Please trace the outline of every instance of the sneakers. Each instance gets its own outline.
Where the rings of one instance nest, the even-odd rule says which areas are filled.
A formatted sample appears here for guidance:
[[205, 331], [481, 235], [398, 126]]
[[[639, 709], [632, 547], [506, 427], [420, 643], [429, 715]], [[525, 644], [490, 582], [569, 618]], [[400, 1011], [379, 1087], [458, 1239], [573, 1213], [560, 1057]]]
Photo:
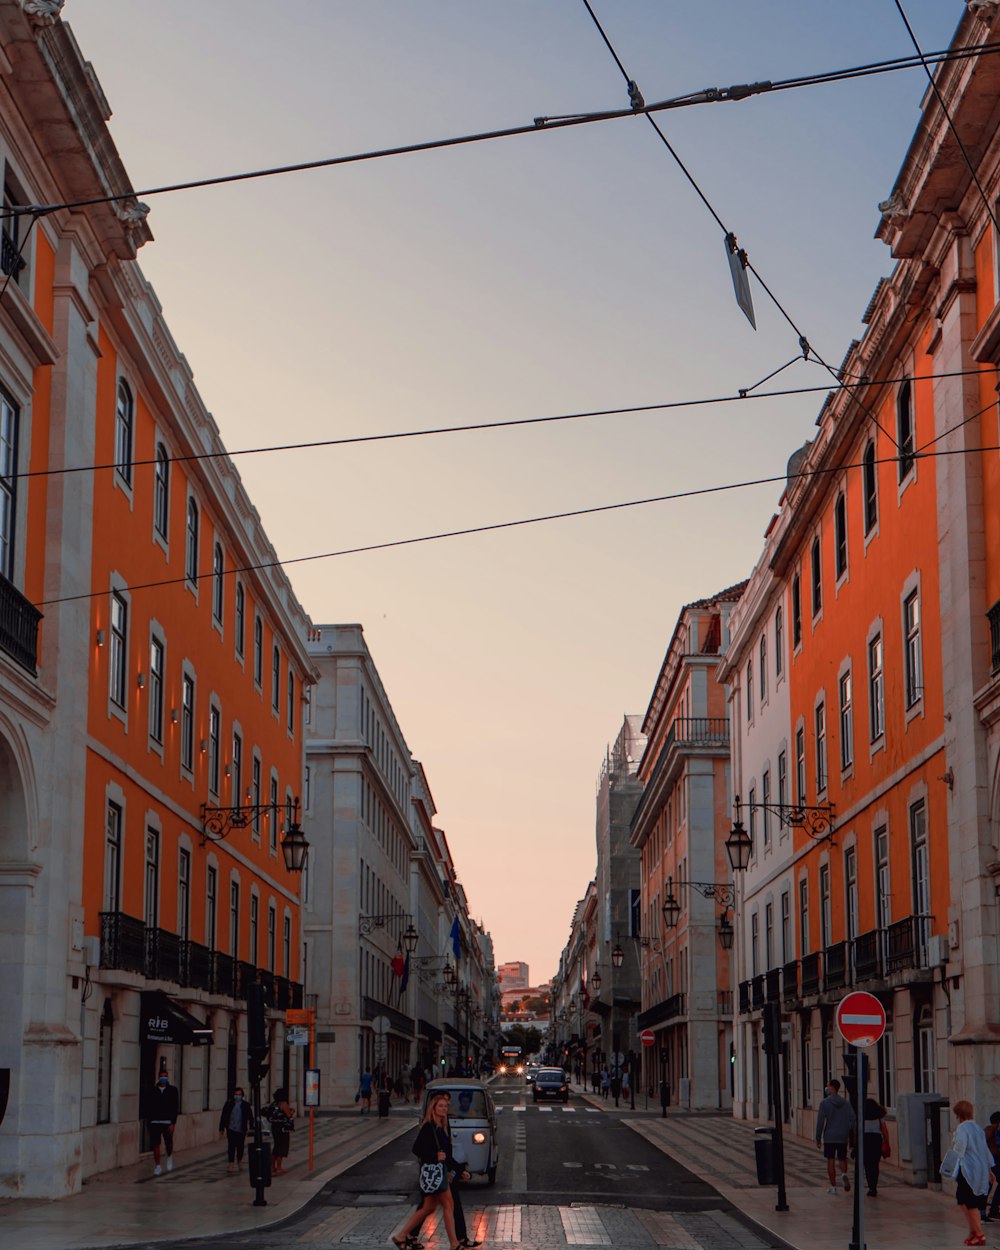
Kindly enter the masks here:
[[[850, 1191], [850, 1181], [847, 1173], [842, 1171], [840, 1179], [845, 1191]], [[171, 1161], [168, 1158], [168, 1169], [171, 1165]]]
[[158, 1164], [154, 1167], [153, 1176], [157, 1177], [162, 1175], [162, 1167]]
[[839, 1195], [839, 1189], [835, 1186], [831, 1186], [828, 1191], [830, 1195]]
[[232, 1162], [227, 1165], [227, 1171], [230, 1175], [236, 1172], [236, 1164]]
[[173, 1163], [172, 1156], [167, 1156], [166, 1163], [166, 1169], [168, 1173], [173, 1171]]

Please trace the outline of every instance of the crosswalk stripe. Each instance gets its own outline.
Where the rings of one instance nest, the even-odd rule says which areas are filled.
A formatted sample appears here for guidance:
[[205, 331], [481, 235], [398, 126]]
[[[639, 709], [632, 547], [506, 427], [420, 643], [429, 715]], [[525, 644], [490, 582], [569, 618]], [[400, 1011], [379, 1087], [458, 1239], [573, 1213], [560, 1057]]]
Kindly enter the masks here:
[[586, 1107], [585, 1110], [587, 1113], [596, 1114], [600, 1114], [600, 1109], [592, 1107]]
[[667, 1246], [674, 1250], [700, 1250], [701, 1243], [693, 1237], [689, 1231], [679, 1224], [674, 1213], [636, 1210], [635, 1214], [640, 1223], [644, 1226], [658, 1246]]
[[526, 1111], [526, 1105], [516, 1105], [511, 1109], [515, 1112], [522, 1112]]
[[559, 1212], [567, 1245], [612, 1245], [611, 1239], [595, 1207], [570, 1207], [559, 1206]]
[[539, 1113], [551, 1113], [552, 1109], [551, 1107], [543, 1107], [539, 1106], [537, 1109]]
[[562, 1111], [565, 1113], [576, 1113], [577, 1107], [563, 1106]]

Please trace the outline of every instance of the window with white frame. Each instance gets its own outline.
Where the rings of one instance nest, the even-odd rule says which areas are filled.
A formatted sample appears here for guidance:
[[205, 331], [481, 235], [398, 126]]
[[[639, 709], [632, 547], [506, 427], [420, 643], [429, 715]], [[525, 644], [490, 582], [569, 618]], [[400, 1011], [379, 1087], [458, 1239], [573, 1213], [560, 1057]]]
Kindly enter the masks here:
[[781, 677], [783, 670], [783, 608], [779, 604], [775, 612], [774, 625], [775, 647], [775, 667], [776, 679]]
[[169, 515], [169, 497], [170, 461], [165, 445], [158, 441], [155, 448], [153, 514], [154, 531], [165, 541], [168, 537]]
[[235, 959], [239, 956], [240, 899], [240, 885], [238, 880], [232, 879], [230, 885], [229, 936], [230, 955]]
[[791, 588], [791, 604], [793, 649], [797, 649], [802, 643], [801, 591], [800, 578], [798, 572], [792, 577]]
[[830, 880], [830, 871], [828, 863], [820, 866], [819, 872], [820, 912], [820, 928], [821, 948], [825, 950], [832, 942], [832, 926]]
[[768, 901], [765, 906], [765, 969], [770, 971], [774, 966], [774, 913], [773, 902]]
[[816, 781], [817, 793], [823, 793], [827, 787], [827, 741], [825, 707], [825, 700], [821, 700], [816, 706], [814, 711], [816, 744]]
[[214, 864], [208, 864], [206, 872], [206, 926], [205, 937], [208, 948], [213, 951], [216, 949], [218, 916], [218, 869]]
[[291, 977], [291, 964], [292, 928], [290, 915], [286, 912], [283, 921], [283, 974], [287, 981]]
[[179, 938], [184, 941], [188, 940], [190, 936], [190, 901], [191, 879], [191, 851], [185, 847], [180, 847], [178, 854], [178, 888], [177, 933]]
[[295, 727], [295, 680], [294, 673], [289, 662], [287, 677], [287, 732], [294, 735]]
[[767, 637], [766, 632], [762, 632], [759, 642], [759, 694], [761, 705], [766, 702], [768, 695], [767, 647]]
[[898, 481], [902, 483], [915, 464], [915, 433], [913, 407], [913, 396], [911, 383], [908, 378], [901, 384], [897, 393], [896, 411], [897, 415]]
[[128, 614], [128, 604], [124, 595], [117, 590], [111, 593], [110, 614], [109, 696], [113, 703], [124, 710], [127, 703]]
[[123, 831], [123, 810], [119, 804], [109, 800], [107, 804], [106, 819], [104, 890], [104, 911], [116, 914], [120, 909], [121, 871]]
[[185, 577], [189, 583], [197, 585], [199, 566], [199, 537], [200, 517], [198, 504], [194, 497], [190, 496], [188, 500], [186, 527], [185, 560]]
[[930, 1005], [925, 1003], [918, 1012], [915, 1033], [916, 1050], [914, 1075], [916, 1092], [925, 1093], [935, 1092], [936, 1074], [933, 1015]]
[[250, 902], [249, 941], [249, 962], [255, 966], [259, 966], [258, 955], [259, 897], [255, 891], [251, 889]]
[[880, 631], [870, 638], [867, 649], [868, 653], [868, 668], [870, 735], [871, 742], [875, 744], [883, 735], [885, 730], [884, 699], [883, 643]]
[[845, 937], [849, 943], [858, 936], [859, 912], [857, 863], [856, 848], [852, 846], [844, 850], [845, 923], [846, 927]]
[[126, 485], [131, 486], [133, 469], [134, 404], [130, 389], [125, 381], [120, 380], [117, 391], [115, 431], [115, 470], [118, 476]]
[[280, 667], [281, 659], [279, 647], [275, 644], [272, 648], [272, 709], [276, 714], [279, 710], [280, 704]]
[[267, 928], [267, 969], [273, 973], [276, 969], [276, 911], [273, 903], [269, 903], [268, 907]]
[[751, 975], [756, 977], [759, 973], [759, 916], [758, 912], [754, 911], [751, 916]]
[[162, 745], [163, 739], [164, 689], [164, 671], [165, 655], [163, 642], [153, 635], [150, 641], [150, 666], [148, 686], [149, 696], [149, 736], [155, 742]]
[[762, 804], [762, 823], [763, 845], [766, 850], [770, 847], [771, 839], [771, 814], [770, 810], [771, 798], [770, 769], [764, 769], [761, 782], [762, 790], [761, 800]]
[[186, 672], [182, 678], [181, 735], [181, 766], [189, 772], [193, 772], [194, 754], [195, 683], [193, 676]]
[[778, 754], [777, 761], [777, 798], [779, 810], [779, 829], [784, 827], [786, 820], [786, 808], [788, 804], [787, 771], [787, 754], [785, 750], [781, 750]]
[[235, 649], [237, 657], [242, 660], [244, 655], [245, 639], [245, 590], [242, 582], [237, 580], [235, 588], [234, 622], [235, 642]]
[[804, 875], [799, 882], [799, 938], [800, 953], [803, 958], [810, 953], [809, 898], [808, 880]]
[[262, 687], [263, 657], [263, 622], [261, 616], [255, 613], [254, 626], [254, 682], [258, 688]]
[[276, 852], [278, 843], [279, 805], [279, 787], [277, 777], [272, 774], [270, 781], [269, 803], [270, 807], [269, 820], [269, 848], [272, 853]]
[[146, 830], [145, 840], [144, 883], [144, 907], [143, 918], [146, 929], [154, 929], [158, 927], [159, 911], [159, 890], [160, 842], [159, 831], [150, 825]]
[[884, 1033], [878, 1043], [876, 1061], [877, 1065], [878, 1093], [879, 1102], [888, 1109], [893, 1107], [895, 1102], [895, 1066], [893, 1017], [891, 1012], [887, 1011]]
[[852, 695], [852, 675], [849, 668], [840, 675], [838, 682], [839, 714], [841, 769], [846, 771], [853, 763], [853, 718]]
[[213, 703], [210, 707], [209, 717], [208, 762], [208, 782], [210, 791], [215, 795], [219, 795], [221, 759], [221, 709]]
[[6, 394], [0, 391], [0, 576], [14, 581], [14, 545], [18, 482], [17, 469], [19, 411]]
[[231, 802], [233, 806], [243, 806], [242, 791], [243, 740], [240, 731], [234, 730], [232, 741], [231, 784]]
[[781, 956], [782, 964], [787, 964], [792, 958], [791, 918], [790, 913], [790, 893], [786, 888], [781, 895]]
[[912, 708], [922, 698], [923, 692], [920, 605], [918, 591], [914, 590], [906, 596], [903, 606], [905, 702], [907, 709]]
[[848, 556], [846, 510], [846, 501], [845, 494], [841, 490], [836, 499], [834, 509], [835, 549], [835, 574], [838, 581], [846, 574], [848, 566]]
[[811, 595], [812, 615], [815, 619], [822, 611], [822, 563], [820, 539], [818, 535], [813, 538], [811, 546]]
[[252, 833], [255, 838], [259, 838], [260, 834], [261, 777], [261, 760], [259, 755], [255, 750], [252, 762], [252, 795], [251, 800], [253, 805], [252, 826]]
[[874, 530], [878, 522], [877, 469], [875, 443], [869, 440], [865, 448], [863, 456], [863, 507], [864, 529], [866, 537]]
[[749, 835], [751, 843], [752, 852], [755, 856], [758, 850], [756, 837], [757, 821], [757, 813], [756, 792], [755, 787], [751, 787], [749, 791]]
[[213, 585], [212, 612], [213, 620], [217, 625], [221, 626], [223, 622], [224, 608], [224, 553], [221, 543], [215, 542], [213, 552]]
[[796, 761], [796, 804], [803, 807], [806, 803], [806, 772], [805, 749], [805, 729], [801, 725], [797, 728], [795, 741]]

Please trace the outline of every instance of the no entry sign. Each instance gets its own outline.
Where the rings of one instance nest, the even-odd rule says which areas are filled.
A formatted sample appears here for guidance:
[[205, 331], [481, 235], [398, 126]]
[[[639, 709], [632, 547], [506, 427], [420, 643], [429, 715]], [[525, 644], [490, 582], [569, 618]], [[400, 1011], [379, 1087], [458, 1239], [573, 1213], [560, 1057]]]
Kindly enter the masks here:
[[652, 1046], [655, 1041], [655, 1035], [652, 1029], [645, 1029], [639, 1035], [639, 1040], [643, 1046]]
[[884, 1033], [886, 1022], [885, 1010], [880, 1001], [869, 993], [857, 991], [850, 994], [840, 1001], [836, 1010], [836, 1021], [838, 1029], [845, 1041], [854, 1046], [869, 1047], [878, 1042]]

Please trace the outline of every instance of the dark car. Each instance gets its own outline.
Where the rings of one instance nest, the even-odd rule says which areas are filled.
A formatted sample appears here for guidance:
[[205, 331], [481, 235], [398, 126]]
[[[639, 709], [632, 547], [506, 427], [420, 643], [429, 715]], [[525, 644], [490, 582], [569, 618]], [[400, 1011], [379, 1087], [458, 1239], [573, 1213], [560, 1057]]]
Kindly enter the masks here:
[[562, 1069], [554, 1068], [540, 1068], [536, 1074], [533, 1086], [533, 1101], [538, 1102], [542, 1098], [549, 1097], [562, 1100], [566, 1104], [569, 1100], [569, 1083], [566, 1074]]

